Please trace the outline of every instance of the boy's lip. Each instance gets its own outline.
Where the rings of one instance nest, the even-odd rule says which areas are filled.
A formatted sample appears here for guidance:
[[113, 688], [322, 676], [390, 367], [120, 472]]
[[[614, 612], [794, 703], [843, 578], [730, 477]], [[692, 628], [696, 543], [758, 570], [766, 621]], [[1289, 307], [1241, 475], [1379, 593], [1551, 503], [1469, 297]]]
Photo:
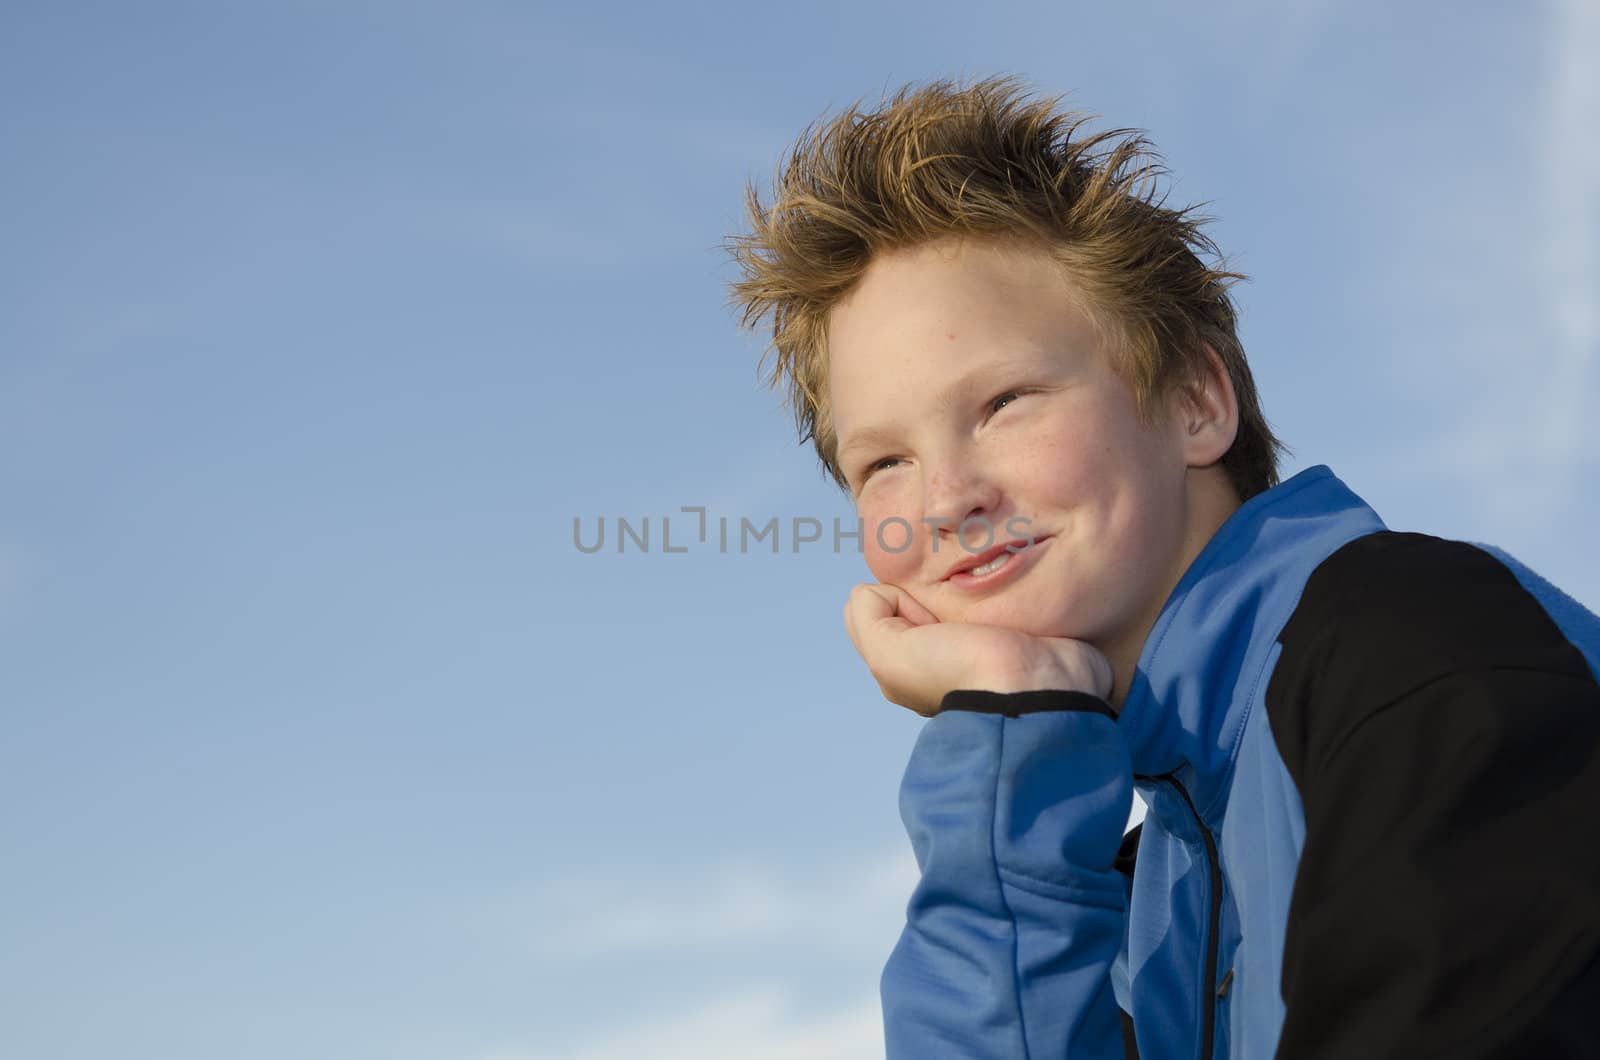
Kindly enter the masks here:
[[946, 581], [958, 574], [965, 572], [991, 561], [1005, 552], [1020, 553], [1037, 546], [1045, 537], [1033, 537], [1028, 539], [1019, 539], [1000, 543], [980, 553], [967, 554], [950, 568], [940, 581]]

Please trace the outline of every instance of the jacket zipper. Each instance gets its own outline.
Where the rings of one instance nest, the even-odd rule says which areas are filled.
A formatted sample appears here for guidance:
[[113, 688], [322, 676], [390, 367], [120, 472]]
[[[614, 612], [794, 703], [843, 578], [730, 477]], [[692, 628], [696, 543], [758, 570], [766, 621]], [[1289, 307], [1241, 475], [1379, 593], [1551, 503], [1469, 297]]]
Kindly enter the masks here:
[[1207, 855], [1210, 882], [1209, 925], [1206, 948], [1206, 985], [1200, 996], [1203, 1009], [1203, 1047], [1200, 1060], [1212, 1060], [1214, 1051], [1216, 1007], [1218, 986], [1216, 966], [1219, 948], [1220, 916], [1222, 901], [1222, 882], [1220, 864], [1214, 837], [1196, 809], [1186, 789], [1172, 774], [1152, 778], [1171, 784], [1180, 795], [1195, 821], [1202, 835]]

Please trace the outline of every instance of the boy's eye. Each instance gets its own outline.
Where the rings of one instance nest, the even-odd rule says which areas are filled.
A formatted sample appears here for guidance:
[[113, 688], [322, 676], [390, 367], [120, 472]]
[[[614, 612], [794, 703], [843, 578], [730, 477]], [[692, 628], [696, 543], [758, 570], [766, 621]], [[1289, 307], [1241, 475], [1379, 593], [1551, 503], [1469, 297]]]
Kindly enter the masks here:
[[856, 493], [867, 487], [867, 480], [876, 472], [891, 468], [900, 462], [898, 456], [886, 456], [880, 460], [875, 460], [868, 464], [862, 464], [861, 473], [861, 478], [856, 486]]
[[[996, 413], [1028, 392], [1024, 389], [1013, 389], [999, 394], [988, 403], [990, 415]], [[860, 475], [860, 480], [863, 485], [876, 471], [885, 470], [901, 462], [899, 458], [887, 457], [870, 462], [864, 465]]]
[[1007, 404], [1011, 403], [1021, 396], [1022, 391], [1018, 390], [1012, 390], [1003, 393], [991, 400], [989, 407], [991, 413], [998, 412]]
[[899, 462], [898, 458], [891, 457], [877, 460], [867, 464], [862, 474], [862, 480], [863, 482], [878, 470], [882, 470], [891, 467]]

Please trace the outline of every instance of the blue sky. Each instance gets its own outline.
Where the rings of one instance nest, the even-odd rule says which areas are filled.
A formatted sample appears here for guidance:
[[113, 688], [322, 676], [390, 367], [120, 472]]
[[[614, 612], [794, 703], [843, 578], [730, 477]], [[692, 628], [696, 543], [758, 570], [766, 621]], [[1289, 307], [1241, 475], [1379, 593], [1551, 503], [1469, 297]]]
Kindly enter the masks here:
[[[1242, 272], [1243, 335], [1270, 420], [1295, 451], [1284, 474], [1326, 462], [1396, 528], [1500, 544], [1595, 609], [1599, 466], [1582, 426], [1600, 391], [1600, 182], [1597, 8], [1581, 0], [1524, 5], [1238, 2], [1209, 5], [700, 5], [8, 3], [0, 18], [0, 336], [0, 941], [0, 1051], [8, 1056], [386, 1060], [768, 1059], [881, 1056], [875, 984], [915, 876], [894, 797], [919, 719], [882, 701], [839, 622], [862, 559], [821, 545], [778, 555], [660, 552], [660, 521], [694, 505], [733, 519], [850, 518], [756, 370], [764, 340], [736, 329], [720, 242], [740, 225], [740, 196], [807, 123], [854, 100], [932, 77], [1015, 73], [1116, 125], [1146, 128], [1170, 161], [1174, 200], [1208, 202], [1216, 237]], [[652, 520], [654, 551], [582, 555], [572, 545], [573, 518]]]

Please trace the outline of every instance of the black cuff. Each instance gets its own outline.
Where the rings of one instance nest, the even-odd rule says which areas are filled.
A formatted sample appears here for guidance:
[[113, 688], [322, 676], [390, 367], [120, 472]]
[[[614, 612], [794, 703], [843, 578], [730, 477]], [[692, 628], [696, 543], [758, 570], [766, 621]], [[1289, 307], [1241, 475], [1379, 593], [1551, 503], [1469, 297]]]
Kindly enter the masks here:
[[1099, 713], [1115, 720], [1116, 714], [1102, 698], [1085, 692], [1061, 690], [1037, 690], [1006, 693], [978, 690], [957, 689], [946, 693], [941, 702], [940, 711], [961, 710], [1002, 715], [1015, 718], [1023, 714], [1043, 712], [1076, 711]]

